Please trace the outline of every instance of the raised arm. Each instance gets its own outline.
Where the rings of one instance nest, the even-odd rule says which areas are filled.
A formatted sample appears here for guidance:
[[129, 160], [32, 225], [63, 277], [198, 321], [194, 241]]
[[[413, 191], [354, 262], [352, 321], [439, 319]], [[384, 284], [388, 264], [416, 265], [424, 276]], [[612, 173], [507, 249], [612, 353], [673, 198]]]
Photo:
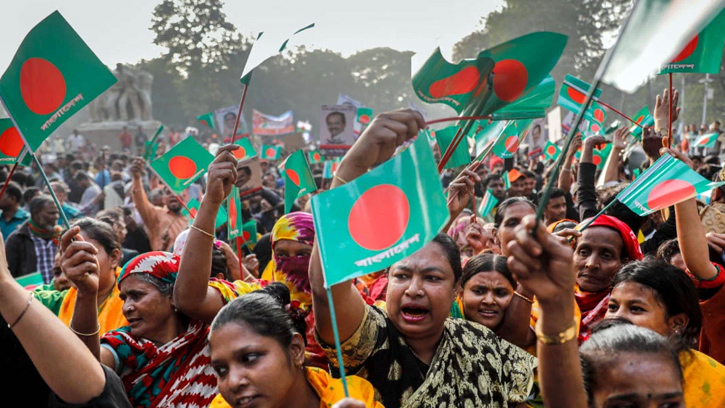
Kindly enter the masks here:
[[216, 290], [208, 286], [212, 261], [212, 251], [214, 240], [214, 231], [216, 216], [222, 204], [230, 192], [237, 178], [237, 161], [231, 152], [237, 149], [238, 145], [228, 145], [219, 149], [216, 158], [209, 168], [207, 190], [188, 235], [186, 243], [183, 250], [177, 278], [174, 288], [174, 298], [175, 306], [186, 315], [204, 322], [210, 323], [224, 304], [222, 299]]
[[583, 384], [576, 332], [577, 323], [574, 317], [574, 292], [575, 276], [572, 259], [573, 253], [565, 238], [560, 238], [548, 233], [541, 222], [535, 235], [531, 233], [536, 225], [535, 215], [528, 215], [515, 230], [515, 239], [508, 242], [508, 249], [511, 255], [508, 259], [509, 268], [521, 284], [535, 294], [541, 308], [540, 318], [536, 326], [538, 367], [538, 372], [544, 404], [548, 407], [587, 407], [587, 399]]
[[138, 157], [133, 160], [130, 170], [132, 177], [132, 199], [136, 209], [144, 222], [145, 227], [150, 230], [156, 227], [156, 219], [153, 215], [153, 204], [150, 203], [144, 190], [142, 180], [142, 176], [145, 166], [145, 162], [142, 158]]
[[569, 193], [571, 190], [571, 185], [573, 180], [572, 173], [572, 165], [575, 154], [582, 145], [581, 133], [578, 133], [573, 140], [569, 150], [567, 151], [561, 170], [560, 168], [559, 176], [557, 181], [558, 187]]
[[599, 211], [597, 206], [598, 198], [595, 188], [595, 181], [596, 167], [593, 162], [593, 151], [596, 145], [603, 144], [607, 141], [601, 136], [590, 136], [585, 141], [579, 164], [578, 181], [577, 204], [579, 208], [580, 216], [581, 221], [595, 215]]
[[88, 349], [52, 312], [37, 301], [12, 278], [7, 267], [4, 245], [0, 235], [0, 313], [8, 323], [45, 382], [60, 399], [71, 404], [84, 404], [102, 393], [107, 379], [100, 364]]
[[[349, 182], [362, 175], [371, 168], [388, 160], [402, 143], [416, 136], [419, 130], [426, 126], [420, 113], [408, 109], [379, 114], [363, 133], [343, 159], [335, 175], [331, 188], [339, 187], [343, 182]], [[345, 342], [361, 324], [365, 311], [365, 304], [361, 296], [350, 281], [333, 286], [332, 291], [335, 307], [340, 340]], [[313, 294], [313, 306], [316, 328], [321, 339], [331, 345], [334, 340], [330, 314], [317, 242], [315, 243], [310, 261], [309, 276]]]
[[610, 182], [619, 182], [619, 166], [621, 157], [620, 156], [623, 150], [626, 146], [626, 138], [629, 132], [628, 128], [624, 127], [621, 127], [615, 131], [611, 153], [607, 159], [603, 172], [603, 184]]
[[[481, 182], [480, 176], [474, 170], [475, 162], [470, 164], [462, 171], [458, 175], [448, 186], [448, 200], [447, 205], [449, 212], [450, 218], [447, 224], [443, 227], [442, 231], [447, 231], [454, 222], [469, 203], [471, 195], [475, 193], [474, 189], [475, 183]], [[474, 207], [474, 213], [478, 210]]]

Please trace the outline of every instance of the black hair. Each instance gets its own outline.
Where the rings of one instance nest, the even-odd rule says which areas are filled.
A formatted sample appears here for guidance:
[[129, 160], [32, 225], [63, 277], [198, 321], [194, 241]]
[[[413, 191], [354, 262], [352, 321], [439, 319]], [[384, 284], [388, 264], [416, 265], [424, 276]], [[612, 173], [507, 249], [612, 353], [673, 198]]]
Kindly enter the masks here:
[[557, 224], [552, 233], [556, 233], [566, 229], [572, 229], [576, 227], [578, 223], [571, 221], [562, 221]]
[[528, 205], [535, 211], [537, 211], [537, 206], [533, 202], [528, 199], [524, 197], [512, 197], [505, 200], [499, 204], [497, 211], [494, 218], [494, 223], [496, 228], [499, 228], [505, 216], [505, 214], [509, 207], [517, 204], [524, 203]]
[[454, 278], [455, 284], [459, 282], [463, 273], [460, 251], [457, 245], [449, 235], [440, 232], [432, 241], [438, 244], [443, 250], [448, 261], [449, 262], [454, 274]]
[[478, 273], [494, 271], [499, 273], [505, 277], [512, 287], [516, 288], [516, 280], [508, 269], [506, 257], [487, 253], [470, 258], [463, 269], [463, 274], [461, 280], [461, 287], [465, 286], [468, 280], [469, 280]]
[[21, 188], [19, 184], [15, 182], [11, 181], [10, 180], [7, 184], [5, 192], [7, 195], [15, 198], [17, 203], [20, 203], [22, 200], [23, 193]]
[[681, 252], [677, 238], [673, 238], [662, 243], [657, 249], [656, 258], [664, 261], [670, 263], [673, 257], [681, 253]]
[[231, 115], [232, 118], [236, 119], [237, 115], [234, 112], [230, 111], [224, 114], [224, 120], [225, 120]]
[[79, 226], [81, 230], [88, 238], [96, 241], [102, 245], [106, 253], [110, 255], [115, 249], [120, 251], [121, 246], [117, 235], [110, 225], [104, 222], [88, 217], [84, 217], [74, 222], [72, 226]]
[[211, 325], [211, 331], [219, 330], [225, 325], [231, 323], [246, 326], [261, 336], [273, 338], [285, 348], [289, 347], [296, 332], [305, 339], [306, 325], [303, 314], [288, 309], [291, 302], [289, 289], [283, 284], [279, 282], [273, 282], [264, 288], [237, 298], [222, 308], [214, 319]]
[[31, 214], [31, 216], [41, 211], [44, 206], [48, 204], [55, 205], [54, 201], [50, 195], [43, 194], [39, 194], [30, 201], [29, 206], [29, 211]]
[[253, 251], [256, 256], [259, 263], [259, 271], [264, 271], [267, 265], [272, 258], [271, 234], [267, 233], [258, 239]]
[[32, 200], [33, 198], [39, 194], [40, 194], [40, 189], [36, 187], [29, 187], [25, 189], [25, 190], [22, 197], [24, 202], [29, 204]]
[[536, 179], [536, 175], [534, 172], [527, 170], [525, 170], [521, 172], [526, 178], [535, 179]]
[[26, 187], [30, 185], [30, 181], [28, 180], [32, 177], [31, 176], [21, 171], [19, 172], [15, 172], [10, 178], [11, 180], [16, 182], [17, 183], [22, 186], [26, 186]]
[[[562, 197], [566, 197], [566, 193], [563, 189], [556, 187], [555, 187], [551, 189], [551, 193], [549, 197], [549, 203], [551, 199]], [[544, 192], [543, 191], [539, 193], [538, 197], [539, 201], [541, 200]]]
[[675, 340], [683, 344], [681, 348], [688, 348], [694, 345], [702, 327], [702, 313], [699, 306], [697, 290], [691, 279], [684, 271], [661, 260], [644, 260], [630, 263], [621, 268], [614, 278], [612, 288], [624, 282], [634, 282], [652, 289], [655, 299], [665, 307], [666, 318], [683, 313], [688, 317], [689, 321], [687, 325]]
[[83, 162], [79, 160], [76, 160], [71, 163], [71, 168], [75, 170], [81, 170], [84, 168], [83, 163]]
[[228, 281], [233, 281], [230, 272], [227, 266], [227, 259], [224, 251], [217, 247], [213, 245], [212, 250], [211, 277], [215, 277], [219, 274], [222, 274], [224, 279]]
[[489, 184], [493, 181], [496, 180], [502, 180], [502, 177], [500, 173], [492, 173], [483, 179], [481, 183], [484, 189], [487, 189]]
[[611, 357], [626, 353], [654, 355], [660, 355], [669, 360], [682, 379], [682, 371], [677, 351], [668, 341], [667, 339], [651, 330], [633, 325], [625, 319], [605, 319], [606, 322], [593, 333], [589, 340], [584, 343], [579, 349], [583, 378], [583, 383], [587, 396], [589, 406], [593, 407], [593, 397], [595, 389], [601, 386], [597, 380], [601, 369], [613, 365], [616, 360]]
[[84, 171], [78, 171], [73, 178], [75, 181], [88, 180], [90, 181], [91, 179], [90, 175], [88, 174]]
[[328, 118], [335, 115], [339, 115], [343, 124], [346, 124], [346, 118], [344, 113], [343, 112], [339, 112], [335, 111], [337, 112], [333, 112], [327, 115], [326, 120], [326, 122]]

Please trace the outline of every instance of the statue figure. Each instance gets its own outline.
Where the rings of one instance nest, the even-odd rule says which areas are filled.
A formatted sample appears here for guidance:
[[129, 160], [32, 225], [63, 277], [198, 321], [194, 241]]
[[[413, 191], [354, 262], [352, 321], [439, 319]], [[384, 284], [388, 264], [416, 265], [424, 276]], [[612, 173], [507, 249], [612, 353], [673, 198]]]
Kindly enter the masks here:
[[143, 70], [143, 62], [139, 68], [132, 68], [119, 63], [114, 72], [117, 82], [91, 103], [89, 108], [92, 122], [119, 121], [148, 121], [153, 120], [151, 95], [153, 80], [153, 75]]

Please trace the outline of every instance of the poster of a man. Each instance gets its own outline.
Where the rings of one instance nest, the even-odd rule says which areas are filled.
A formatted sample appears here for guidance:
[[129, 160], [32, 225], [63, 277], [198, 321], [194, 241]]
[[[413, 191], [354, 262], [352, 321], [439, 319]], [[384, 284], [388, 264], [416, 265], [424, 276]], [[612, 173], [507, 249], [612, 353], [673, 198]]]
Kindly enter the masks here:
[[[237, 117], [238, 105], [236, 105], [218, 109], [214, 112], [215, 120], [219, 127], [218, 133], [225, 139], [231, 138]], [[237, 136], [241, 135], [248, 134], [248, 129], [243, 115], [241, 116], [237, 132]]]
[[341, 105], [331, 106], [323, 105], [321, 110], [320, 125], [320, 148], [333, 155], [342, 154], [354, 144], [355, 140], [355, 133], [354, 126], [357, 110], [353, 105]]
[[238, 176], [235, 185], [239, 188], [240, 194], [240, 198], [247, 199], [261, 193], [262, 183], [262, 173], [258, 155], [249, 159], [239, 161], [237, 166]]
[[528, 147], [529, 155], [541, 154], [548, 139], [546, 135], [546, 118], [540, 118], [535, 120], [534, 120], [526, 135], [524, 142]]

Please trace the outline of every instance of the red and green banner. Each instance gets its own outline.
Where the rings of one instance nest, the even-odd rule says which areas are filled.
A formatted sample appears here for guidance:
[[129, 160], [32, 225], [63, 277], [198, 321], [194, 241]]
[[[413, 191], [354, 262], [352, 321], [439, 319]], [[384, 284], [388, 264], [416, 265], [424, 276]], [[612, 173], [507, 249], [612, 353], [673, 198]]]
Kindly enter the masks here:
[[237, 186], [232, 186], [230, 194], [227, 198], [228, 221], [227, 226], [228, 235], [229, 239], [233, 239], [242, 236], [242, 205], [240, 199], [240, 192]]
[[526, 95], [520, 98], [514, 102], [496, 111], [492, 115], [492, 120], [508, 120], [527, 119], [542, 118], [546, 116], [546, 110], [551, 106], [555, 92], [556, 84], [552, 76], [549, 75], [537, 86]]
[[313, 151], [309, 151], [308, 154], [308, 159], [311, 164], [316, 164], [324, 162], [324, 158], [322, 154], [318, 151], [317, 150]]
[[282, 146], [268, 145], [262, 145], [261, 149], [260, 158], [270, 160], [278, 160], [281, 158], [282, 150]]
[[725, 11], [719, 13], [717, 17], [692, 39], [678, 54], [672, 61], [663, 68], [660, 74], [675, 73], [702, 73], [719, 74], [725, 43]]
[[712, 182], [701, 176], [687, 165], [666, 153], [659, 159], [618, 195], [617, 199], [637, 214], [643, 216], [686, 200], [704, 192], [725, 184], [725, 182]]
[[17, 124], [19, 133], [33, 152], [64, 122], [113, 85], [118, 80], [96, 56], [62, 16], [59, 12], [55, 11], [39, 23], [26, 35], [8, 68], [0, 79], [0, 97], [8, 113]]
[[323, 179], [332, 179], [342, 158], [343, 157], [339, 157], [331, 160], [325, 160], [323, 168]]
[[[192, 212], [190, 213], [184, 208], [181, 209], [182, 214], [186, 215], [189, 221], [190, 226], [193, 222], [193, 220], [196, 216], [200, 207], [200, 203], [197, 199], [193, 198], [186, 203], [186, 207]], [[215, 229], [219, 228], [227, 222], [228, 218], [227, 212], [223, 205], [219, 210], [215, 222]]]
[[284, 187], [285, 213], [289, 213], [296, 199], [317, 190], [317, 187], [312, 173], [302, 150], [298, 150], [289, 156], [286, 161], [283, 173], [284, 183]]
[[241, 147], [232, 152], [237, 160], [245, 160], [257, 156], [257, 152], [250, 141], [249, 137], [243, 137], [236, 140], [235, 144]]
[[449, 219], [446, 203], [433, 155], [426, 139], [419, 137], [405, 150], [393, 158], [351, 182], [317, 195], [311, 199], [314, 222], [327, 287], [360, 276], [381, 270], [417, 251], [436, 236]]
[[493, 209], [498, 205], [498, 198], [494, 197], [492, 191], [488, 188], [479, 206], [478, 210], [480, 217], [485, 217], [490, 214]]
[[632, 117], [635, 122], [641, 126], [633, 125], [630, 129], [630, 133], [636, 140], [641, 140], [642, 134], [642, 128], [652, 126], [654, 125], [654, 118], [650, 115], [648, 106], [646, 105], [636, 113]]
[[[567, 36], [550, 32], [537, 32], [520, 37], [479, 53], [476, 59], [466, 59], [456, 65], [446, 61], [438, 48], [413, 77], [412, 84], [417, 96], [423, 101], [429, 103], [443, 103], [456, 110], [459, 114], [465, 112], [484, 115], [490, 114], [527, 95], [544, 81], [559, 59], [567, 42]], [[487, 83], [492, 74], [492, 83]]]
[[[464, 165], [469, 164], [471, 161], [467, 140], [462, 140], [458, 145], [445, 166], [444, 169], [455, 168]], [[460, 126], [450, 126], [445, 128], [434, 131], [434, 135], [442, 156], [453, 140]]]
[[169, 187], [174, 193], [179, 194], [205, 173], [208, 167], [215, 157], [195, 141], [193, 137], [187, 137], [162, 156], [150, 162], [150, 166]]
[[556, 161], [560, 155], [561, 153], [561, 149], [556, 144], [551, 142], [552, 141], [548, 141], [545, 146], [544, 149], [544, 154], [547, 160], [549, 160]]
[[[708, 133], [710, 134], [705, 134], [698, 137], [693, 146], [693, 147], [704, 148], [714, 148], [718, 138], [719, 134], [717, 133]], [[0, 138], [0, 142], [2, 141]]]
[[213, 130], [216, 128], [214, 118], [214, 112], [210, 112], [197, 116], [197, 120]]

